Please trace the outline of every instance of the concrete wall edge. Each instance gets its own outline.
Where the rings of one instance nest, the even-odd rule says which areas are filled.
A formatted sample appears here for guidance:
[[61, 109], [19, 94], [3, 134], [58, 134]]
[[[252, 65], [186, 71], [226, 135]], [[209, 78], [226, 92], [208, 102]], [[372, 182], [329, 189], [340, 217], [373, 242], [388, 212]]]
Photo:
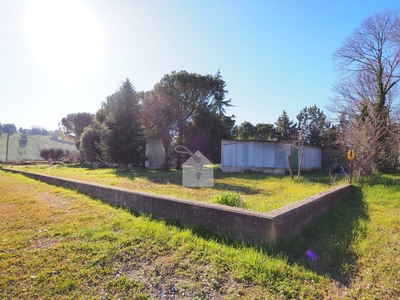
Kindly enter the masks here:
[[156, 218], [176, 221], [185, 226], [207, 227], [218, 235], [226, 235], [235, 240], [253, 243], [274, 243], [279, 239], [288, 237], [299, 232], [334, 206], [344, 200], [351, 191], [351, 184], [345, 184], [269, 212], [259, 212], [216, 204], [202, 202], [125, 189], [46, 175], [26, 171], [3, 168], [1, 170], [24, 175], [46, 183], [72, 189], [76, 189], [84, 194], [94, 196], [110, 204], [128, 208], [137, 213], [150, 213]]

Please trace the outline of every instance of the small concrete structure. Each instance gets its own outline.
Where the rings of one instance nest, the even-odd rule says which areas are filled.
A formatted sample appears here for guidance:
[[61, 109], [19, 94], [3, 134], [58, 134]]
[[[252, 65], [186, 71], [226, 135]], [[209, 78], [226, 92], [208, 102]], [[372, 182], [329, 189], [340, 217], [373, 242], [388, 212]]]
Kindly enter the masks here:
[[165, 153], [162, 139], [150, 139], [146, 141], [146, 146], [145, 157], [146, 155], [145, 167], [149, 169], [162, 169], [164, 166]]
[[351, 185], [346, 184], [275, 210], [264, 213], [226, 206], [157, 195], [125, 189], [60, 178], [23, 171], [2, 168], [4, 171], [22, 174], [47, 183], [54, 185], [77, 190], [85, 194], [97, 197], [110, 204], [128, 208], [137, 213], [150, 213], [156, 218], [174, 220], [185, 226], [204, 227], [208, 228], [218, 235], [225, 235], [233, 239], [253, 243], [274, 243], [279, 239], [285, 238], [297, 233], [330, 209], [335, 205], [344, 200], [351, 191]]
[[[288, 156], [298, 155], [298, 152], [293, 150], [290, 145], [282, 142], [272, 141], [249, 141], [227, 140], [221, 140], [221, 163], [220, 167], [223, 172], [241, 172], [245, 170], [259, 171], [270, 174], [284, 174], [289, 167], [288, 164]], [[304, 154], [302, 164], [302, 171], [321, 170], [321, 148], [309, 146], [304, 146]], [[296, 156], [296, 163], [292, 168], [297, 168], [298, 159]]]

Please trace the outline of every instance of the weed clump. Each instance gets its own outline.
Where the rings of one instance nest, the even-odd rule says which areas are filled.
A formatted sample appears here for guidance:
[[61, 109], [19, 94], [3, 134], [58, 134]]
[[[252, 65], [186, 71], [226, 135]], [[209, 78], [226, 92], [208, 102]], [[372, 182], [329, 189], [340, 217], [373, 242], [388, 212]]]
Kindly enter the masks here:
[[219, 204], [226, 205], [234, 207], [246, 208], [246, 206], [240, 194], [235, 192], [225, 191], [215, 196], [213, 202]]

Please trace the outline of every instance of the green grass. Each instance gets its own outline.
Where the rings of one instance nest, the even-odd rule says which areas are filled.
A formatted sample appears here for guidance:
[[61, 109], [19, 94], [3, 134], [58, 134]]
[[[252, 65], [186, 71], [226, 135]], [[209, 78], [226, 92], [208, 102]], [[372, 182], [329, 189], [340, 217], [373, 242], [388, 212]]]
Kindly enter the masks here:
[[[21, 133], [17, 132], [9, 136], [9, 146], [8, 161], [18, 162], [24, 160], [33, 160], [40, 159], [40, 150], [45, 149], [54, 148], [61, 148], [65, 150], [76, 151], [76, 148], [74, 143], [52, 138], [49, 136], [44, 136], [32, 135], [28, 134], [28, 142], [25, 147], [21, 147], [19, 141], [21, 137]], [[2, 133], [0, 137], [0, 161], [5, 161], [6, 157], [7, 134]]]
[[261, 245], [250, 245], [228, 241], [201, 230], [179, 227], [167, 222], [155, 220], [147, 216], [136, 216], [124, 210], [110, 206], [73, 191], [51, 186], [20, 175], [0, 172], [0, 210], [2, 214], [0, 221], [0, 299], [74, 299], [152, 299], [175, 296], [184, 299], [202, 299], [206, 298], [241, 299], [395, 299], [400, 297], [400, 196], [400, 173], [380, 176], [378, 182], [369, 181], [358, 183], [349, 198], [299, 235], [273, 246]]
[[[72, 165], [43, 166], [13, 166], [12, 168], [61, 177], [130, 189], [152, 193], [199, 201], [213, 202], [215, 198], [222, 193], [239, 193], [244, 206], [248, 209], [263, 212], [269, 211], [330, 189], [333, 185], [330, 177], [324, 172], [304, 173], [299, 182], [291, 180], [289, 176], [275, 176], [258, 173], [224, 173], [220, 171], [214, 171], [214, 187], [194, 188], [182, 187], [182, 172], [174, 170], [164, 172], [153, 170], [135, 169], [128, 171], [110, 168], [98, 169], [93, 169], [77, 164]], [[344, 182], [337, 180], [336, 185]]]
[[231, 192], [225, 191], [227, 192], [223, 192], [214, 197], [213, 202], [217, 203], [218, 204], [226, 205], [235, 207], [246, 208], [246, 206], [243, 201], [240, 194], [239, 193]]

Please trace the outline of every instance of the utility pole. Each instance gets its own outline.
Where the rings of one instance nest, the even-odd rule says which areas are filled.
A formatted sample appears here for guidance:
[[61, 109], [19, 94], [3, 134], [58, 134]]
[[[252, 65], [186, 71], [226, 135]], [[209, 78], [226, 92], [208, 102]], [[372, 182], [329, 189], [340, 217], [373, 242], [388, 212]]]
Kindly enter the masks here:
[[8, 152], [9, 142], [9, 138], [10, 128], [7, 133], [7, 137], [6, 150], [6, 157], [5, 161], [7, 164], [8, 156]]

